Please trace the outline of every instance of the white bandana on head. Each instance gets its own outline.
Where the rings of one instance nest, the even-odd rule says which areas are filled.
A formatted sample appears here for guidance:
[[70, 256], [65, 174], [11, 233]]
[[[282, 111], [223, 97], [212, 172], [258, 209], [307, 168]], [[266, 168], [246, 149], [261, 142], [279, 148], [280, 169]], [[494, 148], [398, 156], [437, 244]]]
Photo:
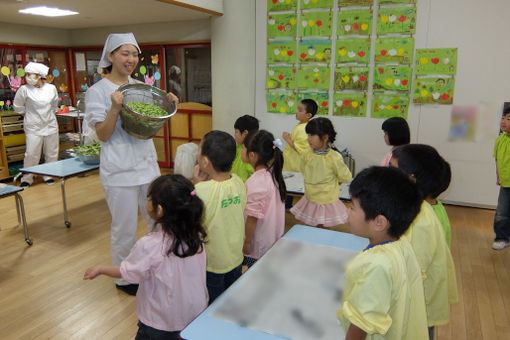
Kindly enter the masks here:
[[125, 44], [129, 44], [134, 45], [137, 49], [140, 54], [141, 52], [133, 33], [113, 33], [108, 36], [105, 43], [102, 53], [101, 59], [98, 66], [102, 68], [105, 68], [111, 65], [111, 63], [108, 58], [108, 53], [112, 52], [117, 48]]
[[48, 73], [49, 67], [43, 64], [35, 62], [29, 62], [25, 67], [24, 69], [25, 73], [38, 74], [42, 76], [44, 78], [46, 77]]

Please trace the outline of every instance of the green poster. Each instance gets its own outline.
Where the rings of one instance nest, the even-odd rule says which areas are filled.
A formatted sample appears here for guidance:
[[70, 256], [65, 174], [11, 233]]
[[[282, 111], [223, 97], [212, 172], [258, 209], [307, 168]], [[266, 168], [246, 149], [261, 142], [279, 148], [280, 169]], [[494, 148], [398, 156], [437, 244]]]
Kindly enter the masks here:
[[333, 8], [334, 6], [334, 0], [301, 0], [301, 4], [300, 8], [302, 9], [319, 8]]
[[388, 66], [376, 65], [374, 69], [374, 81], [373, 90], [375, 91], [379, 90], [398, 91], [409, 91], [411, 83], [412, 70], [411, 66]]
[[293, 40], [289, 41], [269, 41], [267, 49], [267, 64], [278, 63], [296, 63], [296, 56], [297, 42]]
[[341, 39], [337, 40], [336, 45], [336, 63], [349, 63], [351, 62], [368, 64], [370, 60], [370, 54], [371, 38], [350, 38], [348, 39]]
[[300, 66], [298, 73], [298, 89], [311, 89], [328, 90], [330, 82], [330, 70], [329, 66]]
[[292, 66], [267, 66], [267, 88], [270, 89], [280, 88], [281, 89], [296, 89], [296, 68]]
[[331, 54], [332, 40], [304, 40], [299, 43], [299, 63], [329, 63], [331, 59]]
[[364, 10], [354, 9], [356, 10], [346, 10], [338, 12], [337, 29], [337, 34], [341, 36], [350, 35], [370, 35], [372, 32], [372, 25], [373, 11], [368, 9]]
[[381, 5], [382, 4], [416, 4], [417, 2], [417, 0], [380, 0], [377, 2]]
[[320, 11], [316, 12], [301, 12], [301, 21], [300, 36], [302, 37], [325, 36], [331, 36], [332, 32], [332, 11]]
[[297, 33], [297, 13], [290, 13], [288, 14], [272, 14], [268, 15], [267, 30], [267, 38], [292, 37], [296, 37]]
[[298, 102], [302, 101], [304, 99], [311, 99], [315, 100], [318, 105], [318, 108], [317, 115], [328, 115], [329, 109], [329, 93], [327, 92], [307, 92], [299, 91], [297, 96]]
[[435, 77], [431, 78], [415, 78], [413, 98], [413, 102], [417, 104], [452, 104], [453, 102], [455, 80], [454, 78], [440, 77]]
[[371, 118], [380, 118], [401, 117], [407, 119], [407, 116], [409, 104], [409, 96], [405, 95], [374, 94], [372, 101], [373, 101], [373, 108]]
[[338, 92], [334, 94], [333, 115], [338, 116], [366, 117], [367, 106], [367, 98], [365, 93], [354, 92], [350, 93], [338, 93]]
[[411, 34], [415, 34], [416, 22], [416, 7], [391, 7], [389, 8], [379, 8], [377, 22], [377, 34], [400, 33]]
[[267, 10], [268, 12], [275, 11], [282, 11], [297, 10], [297, 0], [267, 0]]
[[414, 43], [414, 38], [410, 37], [382, 37], [376, 39], [376, 43], [375, 60], [376, 63], [395, 62], [397, 63], [408, 64], [412, 63]]
[[334, 88], [336, 90], [358, 90], [362, 91], [368, 89], [369, 75], [369, 67], [361, 66], [347, 66], [343, 67], [335, 67]]
[[274, 113], [284, 113], [295, 114], [297, 105], [296, 102], [296, 91], [271, 90], [267, 92], [267, 111]]
[[416, 75], [452, 75], [456, 74], [457, 58], [458, 51], [457, 48], [439, 48], [435, 49], [417, 49], [416, 52], [415, 71]]
[[338, 6], [341, 7], [364, 6], [369, 6], [373, 5], [374, 0], [339, 0]]

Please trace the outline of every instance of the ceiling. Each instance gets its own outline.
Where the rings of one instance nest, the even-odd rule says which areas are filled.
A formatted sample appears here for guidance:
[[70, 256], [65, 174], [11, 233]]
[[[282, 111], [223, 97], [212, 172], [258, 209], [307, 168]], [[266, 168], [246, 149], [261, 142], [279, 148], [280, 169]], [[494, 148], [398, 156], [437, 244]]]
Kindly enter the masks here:
[[[203, 12], [154, 0], [0, 0], [0, 22], [65, 29], [80, 29], [87, 28], [163, 22], [187, 20], [196, 20], [209, 18], [211, 15]], [[67, 9], [79, 12], [79, 14], [65, 17], [45, 17], [17, 13], [20, 9], [43, 5], [50, 7], [57, 7], [61, 9]]]

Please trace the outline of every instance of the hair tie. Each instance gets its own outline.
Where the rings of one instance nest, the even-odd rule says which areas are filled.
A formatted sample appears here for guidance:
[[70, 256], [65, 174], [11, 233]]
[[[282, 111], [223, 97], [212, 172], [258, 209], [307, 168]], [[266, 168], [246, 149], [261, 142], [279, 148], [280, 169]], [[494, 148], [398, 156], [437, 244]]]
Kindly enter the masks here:
[[191, 196], [195, 196], [196, 194], [195, 190], [191, 191], [190, 194]]
[[275, 139], [273, 142], [273, 149], [277, 148], [275, 147], [281, 148], [282, 146], [283, 145], [281, 140], [279, 139]]

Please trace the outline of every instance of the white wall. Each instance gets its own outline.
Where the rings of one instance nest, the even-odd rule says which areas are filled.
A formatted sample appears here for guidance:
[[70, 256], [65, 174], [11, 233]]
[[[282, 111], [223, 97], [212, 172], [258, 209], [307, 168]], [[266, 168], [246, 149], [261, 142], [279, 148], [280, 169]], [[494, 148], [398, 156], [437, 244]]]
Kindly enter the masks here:
[[[507, 61], [510, 50], [506, 17], [510, 10], [510, 0], [493, 0], [489, 3], [475, 0], [418, 0], [417, 30], [415, 36], [415, 48], [459, 47], [454, 105], [473, 105], [483, 101], [501, 104], [510, 99], [507, 94], [510, 89], [510, 67]], [[431, 144], [451, 163], [453, 175], [452, 182], [443, 199], [449, 202], [479, 206], [494, 206], [497, 202], [497, 192], [498, 188], [495, 184], [495, 169], [492, 157], [493, 142], [497, 135], [498, 125], [494, 122], [494, 134], [492, 139], [475, 143], [461, 142], [452, 143], [447, 141], [451, 109], [451, 105], [417, 105], [411, 104], [408, 116], [413, 142]], [[339, 117], [330, 117], [340, 135], [337, 144], [347, 146], [355, 158], [358, 171], [368, 166], [377, 164], [389, 148], [384, 144], [381, 128], [382, 119]], [[285, 131], [290, 131], [297, 122], [293, 115], [282, 115], [267, 113], [265, 93], [266, 43], [267, 1], [256, 1], [256, 88], [255, 115], [261, 122], [262, 127], [278, 135]], [[496, 122], [500, 112], [494, 112], [493, 118]]]
[[212, 17], [211, 22], [212, 93], [213, 111], [213, 128], [229, 132], [233, 135], [234, 131], [233, 125], [236, 118], [245, 114], [254, 114], [255, 74], [255, 1], [251, 0], [224, 0], [224, 15], [220, 17]]
[[0, 22], [1, 29], [0, 32], [0, 43], [9, 43], [33, 45], [68, 46], [71, 44], [71, 38], [69, 30], [23, 25]]

